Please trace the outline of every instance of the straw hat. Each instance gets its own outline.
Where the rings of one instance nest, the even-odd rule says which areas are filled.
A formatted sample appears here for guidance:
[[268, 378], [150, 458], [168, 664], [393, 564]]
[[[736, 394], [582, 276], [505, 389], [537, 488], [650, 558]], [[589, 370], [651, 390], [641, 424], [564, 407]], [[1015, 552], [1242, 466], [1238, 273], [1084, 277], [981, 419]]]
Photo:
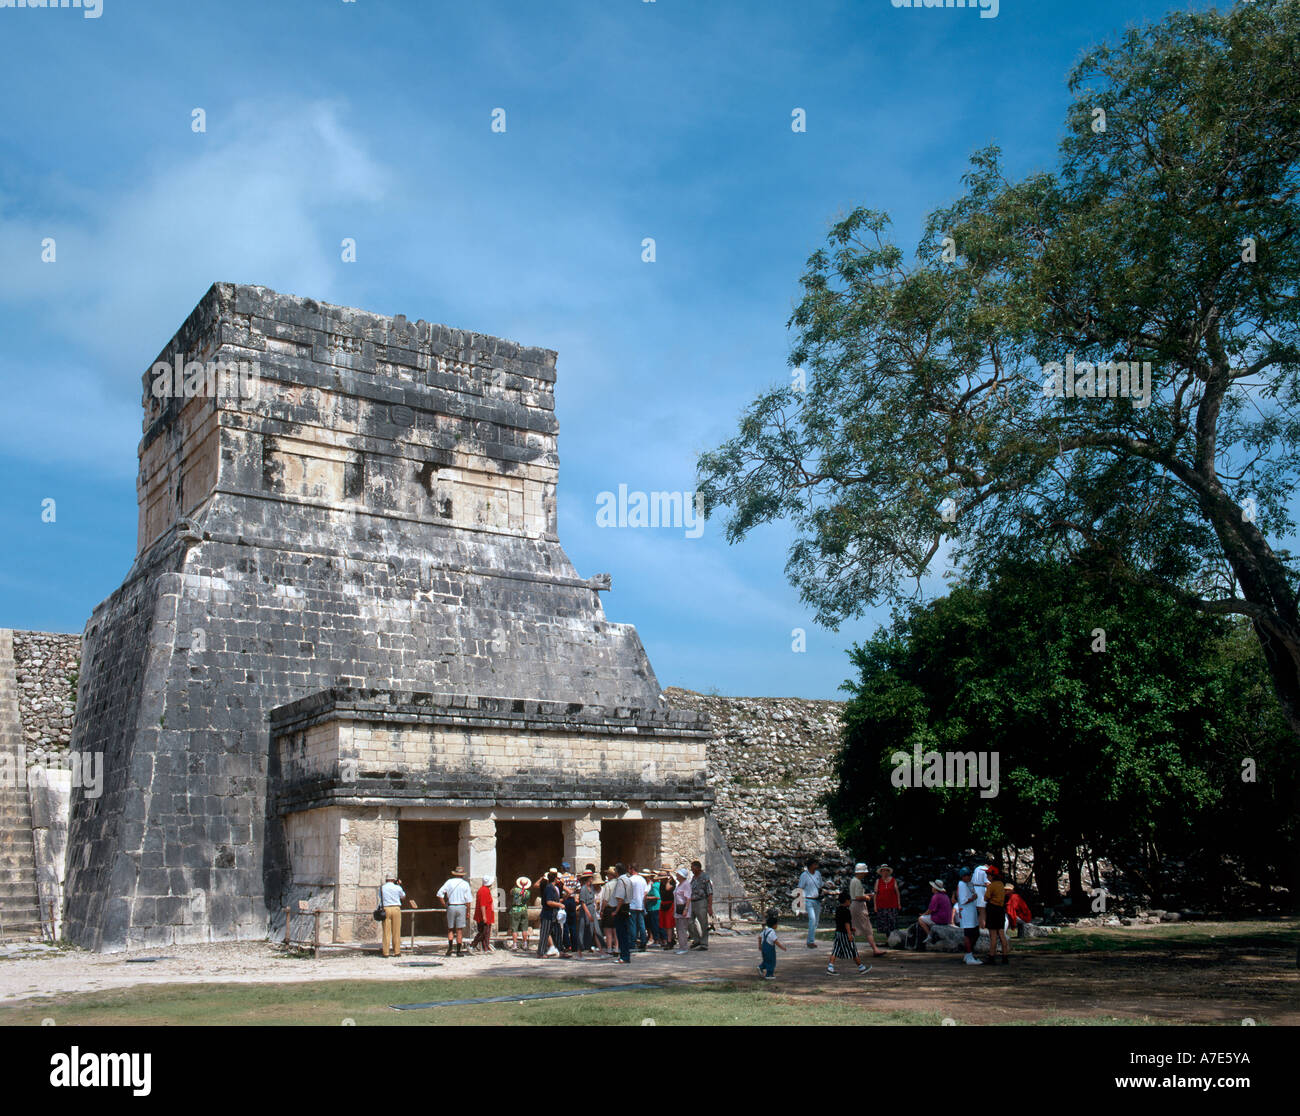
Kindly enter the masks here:
[[452, 871], [452, 876], [464, 877], [466, 874], [466, 869], [462, 866], [457, 866]]
[[855, 863], [854, 874], [866, 874], [869, 870], [868, 865], [861, 862]]
[[892, 868], [886, 864], [882, 864], [878, 867], [877, 872], [890, 872], [892, 875]]
[[515, 882], [518, 887], [524, 890], [530, 889], [532, 885], [532, 881], [526, 876], [519, 876]]
[[940, 891], [944, 891], [946, 890], [944, 882], [938, 879], [934, 879], [930, 881], [930, 886], [934, 889]]

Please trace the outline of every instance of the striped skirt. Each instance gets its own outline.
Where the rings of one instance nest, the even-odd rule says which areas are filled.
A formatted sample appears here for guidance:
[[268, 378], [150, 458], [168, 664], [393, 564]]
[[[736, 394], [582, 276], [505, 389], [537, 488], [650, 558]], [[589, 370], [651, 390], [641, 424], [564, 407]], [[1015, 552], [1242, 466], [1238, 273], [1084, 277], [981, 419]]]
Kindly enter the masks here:
[[834, 937], [832, 951], [832, 956], [838, 958], [858, 960], [858, 953], [853, 935], [843, 931], [837, 931]]

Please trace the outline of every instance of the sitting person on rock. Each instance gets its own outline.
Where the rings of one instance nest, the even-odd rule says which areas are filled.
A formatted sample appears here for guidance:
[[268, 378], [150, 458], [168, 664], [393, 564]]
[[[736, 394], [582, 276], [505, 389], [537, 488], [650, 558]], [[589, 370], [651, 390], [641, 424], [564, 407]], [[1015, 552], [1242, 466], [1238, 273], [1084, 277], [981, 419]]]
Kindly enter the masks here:
[[1005, 884], [1006, 898], [1006, 915], [1009, 927], [1017, 932], [1017, 938], [1024, 938], [1026, 934], [1026, 927], [1031, 924], [1033, 919], [1032, 912], [1025, 899], [1016, 892], [1014, 883]]
[[932, 895], [926, 911], [920, 915], [916, 926], [917, 934], [917, 949], [924, 952], [931, 928], [937, 925], [946, 926], [952, 923], [952, 904], [946, 892], [944, 881], [938, 879], [930, 880]]

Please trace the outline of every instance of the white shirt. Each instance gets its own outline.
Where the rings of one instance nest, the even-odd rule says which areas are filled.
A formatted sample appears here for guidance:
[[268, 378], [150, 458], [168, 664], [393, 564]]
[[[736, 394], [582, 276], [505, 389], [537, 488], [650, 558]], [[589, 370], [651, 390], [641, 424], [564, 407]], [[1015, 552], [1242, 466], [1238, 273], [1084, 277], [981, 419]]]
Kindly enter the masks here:
[[464, 878], [458, 877], [452, 877], [445, 882], [437, 893], [437, 898], [445, 898], [448, 906], [466, 905], [472, 903], [472, 894], [470, 886]]
[[638, 874], [630, 877], [630, 890], [629, 909], [644, 911], [645, 907], [645, 898], [647, 891], [647, 884], [645, 879]]
[[774, 946], [779, 940], [777, 932], [774, 928], [765, 926], [760, 937], [761, 944]]
[[398, 883], [387, 880], [381, 887], [381, 906], [400, 906], [401, 901], [407, 895]]
[[988, 878], [985, 866], [981, 865], [974, 870], [971, 881], [975, 891], [977, 908], [986, 906], [985, 894]]
[[961, 929], [969, 929], [978, 927], [978, 916], [975, 903], [971, 902], [977, 891], [967, 880], [961, 880], [958, 885], [958, 900], [960, 923]]

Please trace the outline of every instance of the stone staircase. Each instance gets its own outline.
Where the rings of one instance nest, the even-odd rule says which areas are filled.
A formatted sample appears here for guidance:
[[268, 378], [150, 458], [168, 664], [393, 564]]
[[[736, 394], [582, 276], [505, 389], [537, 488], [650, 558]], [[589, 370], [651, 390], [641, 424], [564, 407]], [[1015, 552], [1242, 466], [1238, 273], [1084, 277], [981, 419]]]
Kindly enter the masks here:
[[0, 629], [0, 938], [41, 936], [41, 929], [31, 812], [26, 785], [14, 777], [25, 772], [11, 629]]

